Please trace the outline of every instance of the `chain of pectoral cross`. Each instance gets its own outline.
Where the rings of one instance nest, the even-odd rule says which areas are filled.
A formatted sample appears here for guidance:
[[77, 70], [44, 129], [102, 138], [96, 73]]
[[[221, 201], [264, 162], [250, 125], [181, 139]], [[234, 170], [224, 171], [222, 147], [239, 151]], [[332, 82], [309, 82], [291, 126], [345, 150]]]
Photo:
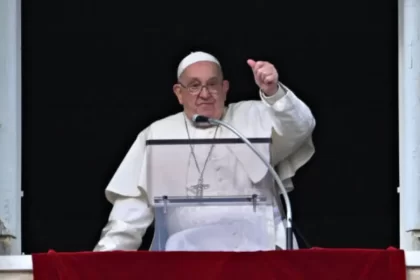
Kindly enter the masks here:
[[[191, 154], [195, 162], [199, 175], [199, 177], [196, 185], [193, 185], [189, 187], [187, 187], [187, 194], [189, 190], [191, 192], [192, 192], [198, 197], [202, 197], [204, 192], [204, 189], [207, 189], [211, 186], [208, 184], [204, 184], [204, 173], [205, 169], [213, 151], [215, 144], [212, 144], [206, 159], [202, 170], [200, 170], [200, 169], [197, 158], [195, 154], [194, 147], [191, 143], [190, 146]], [[186, 118], [184, 118], [185, 124], [186, 129], [189, 140], [191, 140], [191, 136], [190, 135]], [[216, 138], [217, 132], [219, 128], [219, 124], [216, 128], [213, 138], [214, 139]]]

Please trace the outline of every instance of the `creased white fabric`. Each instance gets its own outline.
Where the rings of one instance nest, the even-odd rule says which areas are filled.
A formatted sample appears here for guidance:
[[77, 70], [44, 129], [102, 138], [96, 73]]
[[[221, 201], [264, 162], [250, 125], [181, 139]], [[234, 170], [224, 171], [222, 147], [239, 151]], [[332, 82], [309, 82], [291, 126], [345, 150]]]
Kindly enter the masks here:
[[103, 234], [100, 240], [94, 249], [94, 251], [123, 250], [136, 250], [141, 244], [142, 238], [146, 231], [153, 221], [153, 210], [148, 206], [147, 197], [142, 196], [140, 197], [131, 198], [129, 197], [125, 198], [123, 197], [115, 199], [113, 207], [109, 217], [109, 220], [106, 226], [103, 230]]

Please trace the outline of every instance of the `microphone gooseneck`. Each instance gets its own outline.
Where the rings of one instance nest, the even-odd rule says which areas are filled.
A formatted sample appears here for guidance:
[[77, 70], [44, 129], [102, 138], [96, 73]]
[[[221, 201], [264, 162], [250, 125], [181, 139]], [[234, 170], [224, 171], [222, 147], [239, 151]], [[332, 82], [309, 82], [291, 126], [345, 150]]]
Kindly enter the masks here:
[[[214, 125], [220, 125], [225, 127], [231, 131], [235, 134], [259, 157], [269, 170], [270, 173], [273, 177], [279, 187], [281, 192], [284, 196], [286, 211], [286, 249], [289, 250], [293, 249], [293, 244], [292, 213], [291, 204], [286, 190], [280, 178], [274, 169], [268, 161], [264, 157], [253, 145], [248, 139], [237, 130], [229, 124], [223, 121], [199, 115], [193, 115], [192, 121], [198, 123], [202, 123], [207, 122]], [[277, 188], [273, 187], [272, 191], [277, 203], [277, 207], [281, 207], [282, 204], [280, 199], [280, 195]]]

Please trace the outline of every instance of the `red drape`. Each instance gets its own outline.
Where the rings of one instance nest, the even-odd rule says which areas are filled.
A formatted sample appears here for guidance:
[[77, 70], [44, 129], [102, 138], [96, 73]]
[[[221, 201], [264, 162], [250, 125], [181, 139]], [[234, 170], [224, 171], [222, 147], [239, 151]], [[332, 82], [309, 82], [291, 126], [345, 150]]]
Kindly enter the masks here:
[[403, 251], [391, 248], [387, 250], [343, 249], [318, 249], [287, 251], [255, 252], [249, 253], [219, 252], [101, 252], [61, 253], [52, 252], [33, 255], [33, 266], [34, 280], [76, 280], [80, 279], [99, 280], [115, 279], [120, 280], [185, 279], [214, 280], [220, 279], [233, 280], [256, 279], [263, 280], [276, 279], [311, 280], [315, 279], [330, 280], [356, 280], [360, 279], [379, 280], [406, 280], [405, 256]]

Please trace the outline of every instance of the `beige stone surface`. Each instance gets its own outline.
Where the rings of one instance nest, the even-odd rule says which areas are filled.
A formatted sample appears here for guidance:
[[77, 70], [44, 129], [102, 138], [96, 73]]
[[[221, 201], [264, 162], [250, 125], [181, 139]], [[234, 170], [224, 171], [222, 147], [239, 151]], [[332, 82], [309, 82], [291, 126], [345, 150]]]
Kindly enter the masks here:
[[0, 272], [0, 279], [3, 280], [33, 280], [33, 277], [32, 272]]
[[420, 268], [410, 268], [408, 269], [407, 270], [407, 280], [420, 280]]

